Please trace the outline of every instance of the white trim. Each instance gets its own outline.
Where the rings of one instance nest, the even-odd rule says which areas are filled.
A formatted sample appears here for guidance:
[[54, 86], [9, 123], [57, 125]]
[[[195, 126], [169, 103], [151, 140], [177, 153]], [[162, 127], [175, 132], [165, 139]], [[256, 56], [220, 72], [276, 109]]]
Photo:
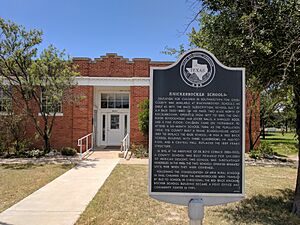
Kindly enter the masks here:
[[0, 111], [0, 116], [7, 116], [12, 114], [10, 112]]
[[134, 86], [149, 86], [150, 84], [150, 77], [93, 77], [81, 76], [75, 78], [75, 83], [80, 86], [121, 86], [125, 87]]
[[[98, 129], [99, 131], [97, 135], [98, 136], [97, 139], [96, 144], [97, 142], [97, 146], [103, 146], [112, 145], [116, 145], [113, 143], [109, 143], [110, 138], [108, 138], [112, 136], [109, 136], [109, 130], [111, 130], [110, 126], [111, 124], [111, 115], [119, 115], [119, 127], [121, 134], [122, 138], [123, 137], [117, 145], [121, 145], [122, 141], [124, 137], [123, 134], [125, 130], [125, 115], [127, 115], [127, 135], [130, 131], [130, 113], [129, 111], [127, 112], [102, 112], [98, 113], [98, 119], [100, 119], [99, 126], [100, 124], [100, 129]], [[105, 131], [104, 129], [105, 134], [105, 138], [104, 142], [102, 139], [103, 135], [103, 117], [105, 114]]]
[[[55, 114], [55, 116], [60, 116], [58, 117], [63, 116], [63, 113], [59, 112]], [[55, 113], [49, 113], [44, 115], [50, 116], [54, 116], [54, 114]], [[38, 113], [38, 116], [42, 116], [42, 114], [40, 113]]]
[[152, 139], [153, 141], [152, 134], [153, 128], [152, 124], [153, 120], [153, 84], [154, 72], [154, 68], [152, 67], [150, 67], [150, 86], [149, 105], [149, 132], [148, 130], [149, 138], [149, 142], [148, 140], [149, 146], [149, 150], [148, 148], [149, 154], [149, 160], [148, 179], [148, 194], [152, 197], [153, 197], [152, 193], [152, 143], [153, 145]]
[[[108, 133], [107, 131], [109, 123], [109, 114], [118, 114], [122, 116], [127, 114], [128, 118], [128, 122], [127, 133], [130, 133], [130, 109], [131, 95], [129, 90], [104, 90], [100, 89], [98, 90], [94, 88], [94, 101], [93, 103], [94, 107], [94, 111], [96, 108], [97, 112], [97, 129], [96, 146], [100, 146], [111, 145], [107, 142], [108, 140]], [[110, 93], [123, 94], [125, 93], [129, 95], [129, 108], [101, 108], [101, 93], [105, 93], [109, 94]], [[103, 129], [102, 131], [103, 125], [103, 114], [107, 115], [106, 116], [105, 139], [105, 141], [102, 141]], [[121, 145], [121, 140], [120, 143]]]
[[242, 104], [243, 109], [242, 114], [242, 139], [243, 137], [242, 146], [242, 164], [243, 162], [242, 169], [242, 175], [243, 177], [242, 182], [243, 187], [242, 188], [242, 192], [244, 196], [246, 195], [245, 188], [245, 161], [246, 143], [246, 105], [246, 81], [245, 68], [241, 68], [242, 72]]

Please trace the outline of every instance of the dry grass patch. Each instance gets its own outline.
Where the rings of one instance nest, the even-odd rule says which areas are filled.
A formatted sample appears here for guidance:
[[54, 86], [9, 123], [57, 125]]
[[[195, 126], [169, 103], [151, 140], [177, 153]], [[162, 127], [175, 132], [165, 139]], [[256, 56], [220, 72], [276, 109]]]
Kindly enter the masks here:
[[[187, 211], [186, 207], [178, 206], [157, 201], [148, 197], [148, 174], [146, 165], [118, 165], [77, 222], [77, 225], [146, 225], [154, 224], [159, 225], [177, 225], [188, 224]], [[238, 203], [233, 203], [222, 206], [206, 207], [204, 225], [231, 225], [246, 224], [295, 225], [300, 224], [300, 220], [293, 215], [289, 213], [292, 206], [293, 190], [295, 185], [296, 173], [296, 169], [292, 168], [274, 167], [246, 167], [246, 187], [247, 199]]]
[[26, 197], [38, 189], [51, 181], [73, 167], [71, 164], [67, 165], [60, 165], [50, 164], [44, 165], [22, 164], [8, 164], [4, 165], [0, 165], [0, 213], [19, 201]]

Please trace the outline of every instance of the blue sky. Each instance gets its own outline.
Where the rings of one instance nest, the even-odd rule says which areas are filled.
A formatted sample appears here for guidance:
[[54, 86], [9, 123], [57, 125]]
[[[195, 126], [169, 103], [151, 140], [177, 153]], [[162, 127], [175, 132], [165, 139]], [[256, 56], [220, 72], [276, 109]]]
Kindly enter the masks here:
[[[28, 28], [34, 28], [44, 30], [42, 49], [51, 44], [61, 49], [65, 49], [71, 56], [96, 58], [107, 53], [115, 52], [127, 58], [150, 58], [153, 60], [174, 60], [175, 56], [168, 56], [160, 53], [166, 46], [173, 47], [177, 47], [181, 44], [188, 45], [188, 36], [181, 34], [193, 16], [192, 2], [185, 0], [74, 0], [0, 0], [0, 16], [5, 19], [13, 21]], [[198, 26], [194, 22], [193, 26]]]

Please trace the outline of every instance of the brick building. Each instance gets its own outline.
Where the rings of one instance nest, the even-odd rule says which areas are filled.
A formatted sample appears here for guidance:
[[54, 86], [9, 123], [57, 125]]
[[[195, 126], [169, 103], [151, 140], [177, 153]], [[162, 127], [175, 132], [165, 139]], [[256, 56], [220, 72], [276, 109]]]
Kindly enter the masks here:
[[[122, 140], [128, 132], [130, 135], [130, 143], [143, 144], [148, 142], [147, 138], [142, 135], [138, 128], [138, 104], [145, 99], [149, 98], [150, 72], [150, 67], [166, 67], [174, 62], [164, 62], [152, 61], [146, 58], [138, 58], [129, 60], [115, 54], [107, 54], [97, 59], [83, 58], [73, 58], [73, 62], [77, 64], [81, 76], [76, 79], [78, 84], [74, 91], [84, 97], [77, 103], [62, 105], [61, 112], [57, 114], [52, 134], [51, 141], [53, 148], [60, 148], [66, 146], [77, 147], [77, 143], [78, 139], [88, 134], [92, 133], [94, 146], [102, 147], [105, 146], [120, 145]], [[252, 121], [252, 132], [254, 135], [259, 133], [259, 103], [257, 105], [255, 117]], [[246, 129], [246, 143], [249, 143], [249, 133]], [[28, 129], [32, 135], [34, 131], [32, 125]], [[246, 150], [249, 150], [249, 144], [246, 144]], [[247, 107], [249, 104], [249, 98], [247, 98]]]

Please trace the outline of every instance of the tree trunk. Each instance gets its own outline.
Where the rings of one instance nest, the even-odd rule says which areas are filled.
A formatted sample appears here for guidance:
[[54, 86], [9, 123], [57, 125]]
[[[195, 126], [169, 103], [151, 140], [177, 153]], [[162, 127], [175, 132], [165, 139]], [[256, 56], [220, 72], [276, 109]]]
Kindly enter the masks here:
[[296, 214], [299, 218], [300, 216], [300, 87], [298, 86], [296, 86], [294, 90], [295, 96], [296, 115], [296, 133], [298, 137], [298, 168], [296, 184], [294, 201], [293, 205], [293, 209], [292, 212]]
[[49, 136], [46, 134], [45, 133], [43, 137], [44, 141], [44, 152], [45, 154], [49, 153], [51, 149], [50, 140]]
[[265, 138], [265, 122], [263, 119], [262, 124], [262, 134], [264, 140]]
[[252, 109], [250, 109], [249, 116], [249, 120], [248, 129], [249, 137], [250, 151], [254, 149], [253, 139], [252, 134]]

